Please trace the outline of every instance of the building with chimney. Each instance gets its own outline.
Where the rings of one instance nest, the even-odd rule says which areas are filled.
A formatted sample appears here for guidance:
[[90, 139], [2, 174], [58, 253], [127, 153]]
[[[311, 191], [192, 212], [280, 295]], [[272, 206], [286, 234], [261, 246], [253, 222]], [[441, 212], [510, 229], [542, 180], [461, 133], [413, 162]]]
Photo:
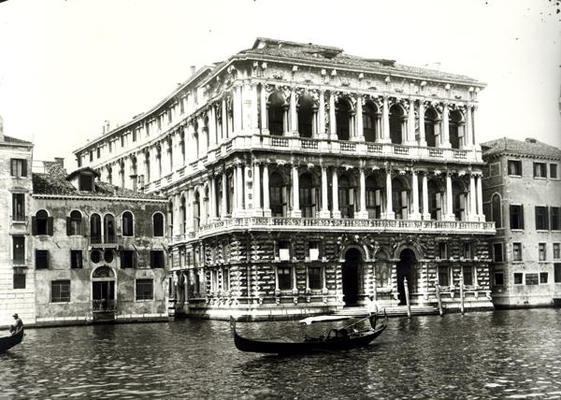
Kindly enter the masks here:
[[561, 300], [561, 178], [560, 173], [561, 149], [530, 138], [523, 141], [505, 138], [482, 143], [484, 159], [488, 164], [483, 182], [484, 210], [488, 220], [494, 221], [497, 233], [490, 243], [492, 274], [493, 301], [497, 307], [549, 306]]
[[487, 239], [495, 233], [494, 224], [484, 220], [482, 192], [483, 159], [477, 140], [477, 95], [485, 84], [465, 76], [403, 65], [392, 60], [351, 56], [335, 47], [258, 38], [252, 47], [199, 70], [162, 101], [130, 121], [98, 137], [75, 151], [78, 166], [92, 168], [106, 180], [120, 187], [167, 195], [174, 310], [188, 315], [222, 318], [234, 314], [256, 319], [326, 312], [348, 307], [392, 307], [405, 303], [406, 286], [413, 306], [433, 308], [440, 299], [445, 308], [492, 309]]

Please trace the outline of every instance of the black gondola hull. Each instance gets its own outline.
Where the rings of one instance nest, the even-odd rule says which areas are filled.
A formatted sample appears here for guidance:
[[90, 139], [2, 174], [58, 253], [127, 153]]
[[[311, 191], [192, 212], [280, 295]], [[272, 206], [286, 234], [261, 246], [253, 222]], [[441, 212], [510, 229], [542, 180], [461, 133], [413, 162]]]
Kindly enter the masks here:
[[23, 338], [24, 334], [24, 330], [22, 328], [19, 332], [14, 335], [2, 337], [0, 337], [0, 353], [2, 353], [8, 350], [21, 342]]

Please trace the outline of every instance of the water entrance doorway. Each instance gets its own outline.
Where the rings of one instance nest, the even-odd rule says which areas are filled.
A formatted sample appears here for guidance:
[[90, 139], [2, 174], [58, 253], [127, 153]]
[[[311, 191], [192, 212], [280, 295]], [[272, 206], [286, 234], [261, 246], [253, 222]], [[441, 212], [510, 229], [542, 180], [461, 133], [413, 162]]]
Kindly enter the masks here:
[[105, 320], [114, 318], [115, 306], [115, 285], [114, 274], [111, 268], [103, 266], [98, 268], [93, 272], [92, 279], [92, 308], [94, 316], [94, 320]]
[[359, 284], [359, 271], [362, 260], [361, 252], [357, 249], [352, 248], [347, 251], [345, 255], [345, 261], [342, 266], [342, 283], [345, 306], [352, 306], [357, 305]]
[[401, 252], [400, 256], [400, 260], [397, 266], [397, 282], [399, 297], [400, 305], [406, 305], [404, 282], [404, 278], [407, 278], [409, 293], [410, 295], [413, 291], [414, 286], [415, 271], [416, 257], [414, 252], [410, 249], [406, 249]]

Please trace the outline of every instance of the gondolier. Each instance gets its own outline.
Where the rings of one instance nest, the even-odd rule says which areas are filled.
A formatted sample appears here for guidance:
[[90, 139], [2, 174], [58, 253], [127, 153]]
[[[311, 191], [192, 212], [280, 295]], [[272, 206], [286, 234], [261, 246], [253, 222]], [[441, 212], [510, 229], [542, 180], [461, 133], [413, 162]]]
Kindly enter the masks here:
[[10, 326], [10, 333], [13, 335], [15, 335], [20, 332], [23, 328], [23, 323], [18, 314], [16, 312], [14, 315], [13, 313], [13, 317], [15, 321], [15, 323], [14, 324]]

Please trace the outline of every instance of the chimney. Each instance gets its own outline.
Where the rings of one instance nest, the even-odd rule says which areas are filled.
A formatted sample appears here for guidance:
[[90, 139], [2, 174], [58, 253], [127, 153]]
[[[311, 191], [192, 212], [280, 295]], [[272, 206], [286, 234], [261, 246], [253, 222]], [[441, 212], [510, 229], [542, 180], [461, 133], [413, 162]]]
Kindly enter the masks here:
[[109, 132], [110, 130], [110, 122], [109, 120], [105, 120], [102, 127], [102, 134], [105, 134]]
[[191, 65], [190, 68], [191, 76], [195, 74], [196, 70], [196, 66], [195, 65]]
[[64, 168], [64, 158], [62, 157], [56, 157], [54, 158], [55, 162], [56, 163], [62, 168]]

